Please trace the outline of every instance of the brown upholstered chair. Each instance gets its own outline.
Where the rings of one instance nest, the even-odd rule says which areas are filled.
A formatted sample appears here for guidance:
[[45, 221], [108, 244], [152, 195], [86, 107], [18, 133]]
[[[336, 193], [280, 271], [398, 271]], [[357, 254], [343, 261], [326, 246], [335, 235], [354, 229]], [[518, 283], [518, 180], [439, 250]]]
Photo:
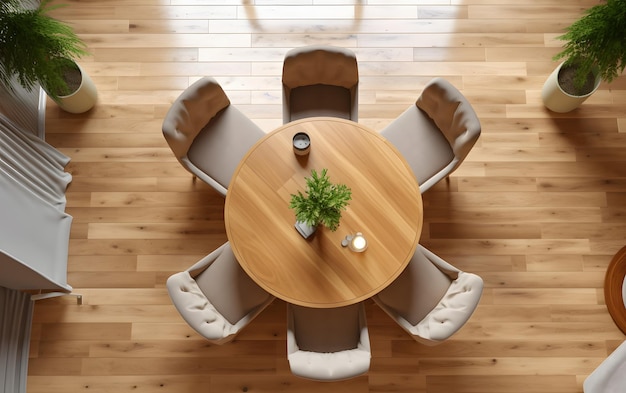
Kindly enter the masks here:
[[227, 242], [186, 270], [175, 274], [169, 277], [166, 284], [172, 302], [185, 321], [203, 337], [215, 344], [221, 344], [231, 341], [241, 329], [247, 325], [274, 300], [274, 297], [258, 286], [243, 270], [236, 259], [228, 242]]
[[406, 268], [400, 276], [373, 298], [378, 305], [417, 341], [429, 345], [435, 345], [447, 339], [461, 328], [470, 318], [478, 304], [482, 294], [483, 286], [483, 281], [478, 275], [462, 272], [419, 244], [417, 250]]
[[464, 96], [452, 85], [447, 81], [441, 78], [435, 78], [427, 84], [417, 101], [388, 126], [381, 131], [381, 135], [393, 143], [406, 159], [411, 167], [417, 179], [422, 193], [426, 191], [441, 180], [447, 177], [458, 168], [478, 139], [481, 132], [480, 122], [473, 108]]
[[223, 90], [215, 79], [206, 77], [197, 81], [184, 91], [175, 101], [164, 118], [162, 129], [164, 136], [179, 162], [190, 172], [214, 188], [223, 195], [226, 195], [228, 185], [235, 170], [241, 159], [255, 142], [266, 134], [246, 116], [233, 106]]
[[305, 378], [321, 381], [333, 381], [351, 378], [366, 373], [369, 369], [371, 354], [368, 330], [363, 302], [349, 306], [333, 308], [308, 308], [287, 303], [288, 328], [287, 333], [287, 348], [289, 365], [293, 374]]
[[320, 45], [314, 45], [293, 49], [287, 53], [284, 60], [282, 77], [283, 89], [283, 122], [286, 123], [303, 118], [319, 116], [339, 117], [358, 122], [358, 84], [359, 80], [356, 56], [351, 50], [337, 47]]

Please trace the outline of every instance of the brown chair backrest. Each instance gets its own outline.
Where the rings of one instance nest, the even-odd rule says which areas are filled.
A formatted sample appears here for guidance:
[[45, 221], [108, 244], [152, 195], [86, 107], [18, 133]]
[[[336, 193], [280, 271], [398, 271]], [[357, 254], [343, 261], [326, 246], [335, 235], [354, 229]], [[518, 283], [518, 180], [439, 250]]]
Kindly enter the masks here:
[[290, 89], [298, 87], [319, 84], [341, 86], [347, 89], [352, 89], [357, 85], [359, 80], [356, 57], [354, 53], [349, 49], [330, 46], [318, 45], [313, 46], [307, 46], [293, 49], [287, 53], [284, 60], [282, 81], [284, 86]]
[[230, 101], [221, 87], [215, 79], [208, 77], [204, 77], [193, 84], [182, 93], [174, 102], [164, 118], [162, 129], [165, 138], [178, 160], [185, 157], [195, 138], [217, 113], [230, 105]]
[[[355, 53], [348, 49], [324, 45], [312, 45], [293, 49], [286, 54], [283, 65], [283, 119], [284, 123], [304, 117], [313, 116], [325, 116], [340, 117], [356, 121], [358, 120], [358, 67]], [[323, 100], [319, 97], [329, 97], [330, 101]]]
[[442, 78], [433, 78], [426, 86], [416, 103], [417, 107], [424, 111], [434, 122], [444, 135], [449, 142], [454, 152], [456, 157], [465, 157], [469, 152], [481, 133], [481, 126], [478, 118], [474, 110], [470, 104], [460, 91], [446, 80]]

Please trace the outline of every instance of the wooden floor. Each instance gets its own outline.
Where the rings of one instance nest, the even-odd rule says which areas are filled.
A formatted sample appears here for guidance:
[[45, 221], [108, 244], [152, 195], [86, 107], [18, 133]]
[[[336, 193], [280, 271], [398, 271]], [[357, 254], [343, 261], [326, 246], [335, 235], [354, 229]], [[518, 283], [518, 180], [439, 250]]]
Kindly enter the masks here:
[[[53, 15], [72, 23], [92, 53], [81, 62], [99, 87], [98, 107], [83, 115], [64, 114], [50, 101], [47, 114], [47, 140], [73, 159], [66, 169], [73, 174], [66, 210], [74, 217], [67, 279], [85, 299], [81, 307], [70, 298], [42, 300], [35, 307], [28, 386], [29, 393], [108, 392], [395, 392], [496, 393], [581, 392], [584, 379], [624, 338], [605, 309], [602, 289], [605, 270], [611, 258], [626, 242], [626, 76], [600, 88], [579, 110], [566, 114], [549, 113], [540, 102], [541, 84], [556, 65], [551, 59], [561, 44], [555, 38], [595, 0], [195, 0], [71, 0]], [[373, 356], [369, 374], [339, 383], [316, 383], [291, 376], [286, 358], [284, 302], [276, 301], [233, 342], [223, 346], [210, 346], [185, 324], [170, 302], [163, 284], [169, 275], [184, 269], [226, 241], [223, 219], [223, 198], [182, 169], [167, 146], [161, 133], [162, 118], [177, 95], [200, 76], [213, 75], [223, 86], [233, 103], [267, 132], [281, 125], [280, 75], [283, 56], [288, 49], [312, 43], [351, 47], [358, 55], [360, 75], [360, 122], [379, 131], [414, 101], [427, 81], [441, 75], [460, 88], [474, 106], [484, 126], [480, 140], [447, 186], [444, 181], [424, 195], [425, 219], [421, 243], [460, 268], [481, 275], [486, 285], [480, 305], [468, 324], [449, 341], [432, 349], [414, 342], [370, 301], [366, 305]]]

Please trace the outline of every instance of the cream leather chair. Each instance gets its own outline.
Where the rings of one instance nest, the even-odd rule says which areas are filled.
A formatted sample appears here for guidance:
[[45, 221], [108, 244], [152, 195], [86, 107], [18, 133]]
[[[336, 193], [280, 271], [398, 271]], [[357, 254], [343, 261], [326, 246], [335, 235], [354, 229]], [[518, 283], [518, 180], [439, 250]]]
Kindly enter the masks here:
[[583, 386], [584, 393], [622, 393], [626, 391], [626, 340], [608, 356], [585, 380]]
[[371, 354], [366, 318], [363, 303], [337, 308], [310, 308], [287, 304], [288, 327], [287, 334], [287, 348], [289, 365], [293, 374], [305, 378], [321, 381], [333, 381], [351, 378], [366, 373], [369, 369]]
[[233, 106], [216, 80], [212, 78], [206, 77], [197, 81], [184, 91], [174, 102], [164, 118], [162, 129], [164, 136], [177, 159], [186, 169], [225, 196], [229, 182], [241, 159], [247, 152], [265, 133], [246, 116]]
[[452, 85], [447, 81], [441, 78], [435, 78], [427, 84], [417, 101], [389, 125], [381, 131], [381, 135], [393, 143], [406, 159], [411, 167], [417, 179], [422, 193], [426, 191], [441, 180], [448, 177], [460, 165], [476, 142], [481, 132], [480, 122], [473, 108], [464, 96]]
[[236, 259], [228, 242], [223, 245], [185, 271], [173, 275], [168, 278], [166, 285], [173, 304], [186, 322], [203, 337], [215, 344], [221, 344], [231, 341], [240, 330], [248, 324], [273, 301], [274, 297], [258, 286], [243, 270]]
[[293, 49], [288, 52], [284, 59], [282, 76], [283, 90], [283, 122], [286, 123], [303, 118], [319, 116], [338, 117], [358, 122], [358, 84], [359, 80], [356, 56], [351, 50], [337, 47], [320, 45], [314, 45]]
[[477, 306], [481, 297], [483, 288], [483, 281], [478, 275], [462, 272], [419, 244], [417, 250], [406, 268], [397, 279], [373, 298], [377, 304], [417, 341], [429, 345], [435, 345], [447, 339], [460, 329], [468, 320]]

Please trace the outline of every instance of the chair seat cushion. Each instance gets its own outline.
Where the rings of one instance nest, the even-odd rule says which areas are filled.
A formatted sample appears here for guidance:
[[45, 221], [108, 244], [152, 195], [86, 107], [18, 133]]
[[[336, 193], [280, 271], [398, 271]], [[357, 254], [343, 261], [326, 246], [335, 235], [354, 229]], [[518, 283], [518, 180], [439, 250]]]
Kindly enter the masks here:
[[201, 335], [212, 340], [218, 340], [235, 333], [233, 325], [228, 322], [215, 308], [200, 289], [195, 281], [186, 271], [171, 275], [167, 282], [167, 288], [173, 303], [185, 321], [195, 330]]
[[304, 86], [293, 88], [290, 93], [289, 101], [291, 117], [291, 121], [304, 118], [322, 116], [342, 118], [350, 120], [352, 108], [350, 90], [343, 87], [320, 84]]
[[412, 169], [420, 185], [451, 163], [455, 157], [449, 142], [428, 115], [413, 104], [386, 128], [380, 133], [395, 146], [405, 158]]
[[483, 283], [482, 279], [478, 276], [474, 274], [464, 272], [460, 272], [458, 278], [454, 280], [445, 294], [437, 306], [421, 321], [415, 327], [415, 329], [412, 333], [432, 341], [442, 341], [448, 338], [463, 326], [474, 312], [482, 293]]
[[189, 161], [223, 186], [226, 189], [238, 164], [247, 152], [265, 133], [245, 115], [236, 108], [230, 105], [217, 114], [202, 130], [194, 140], [187, 154]]
[[228, 321], [234, 325], [241, 319], [268, 301], [271, 295], [256, 284], [242, 269], [232, 251], [230, 245], [226, 245], [220, 255], [203, 271], [195, 277], [198, 287]]
[[368, 371], [370, 363], [371, 353], [366, 350], [357, 348], [333, 353], [319, 353], [299, 350], [288, 356], [291, 371], [295, 374], [307, 378], [321, 380], [335, 380], [349, 378]]
[[445, 295], [450, 286], [451, 279], [433, 264], [418, 248], [404, 271], [386, 288], [376, 296], [377, 301], [392, 310], [413, 325], [419, 323], [427, 314], [433, 310]]
[[318, 309], [291, 305], [294, 317], [294, 329], [298, 346], [301, 350], [319, 352], [336, 352], [356, 348], [360, 340], [359, 311], [359, 305], [355, 304], [350, 306]]

